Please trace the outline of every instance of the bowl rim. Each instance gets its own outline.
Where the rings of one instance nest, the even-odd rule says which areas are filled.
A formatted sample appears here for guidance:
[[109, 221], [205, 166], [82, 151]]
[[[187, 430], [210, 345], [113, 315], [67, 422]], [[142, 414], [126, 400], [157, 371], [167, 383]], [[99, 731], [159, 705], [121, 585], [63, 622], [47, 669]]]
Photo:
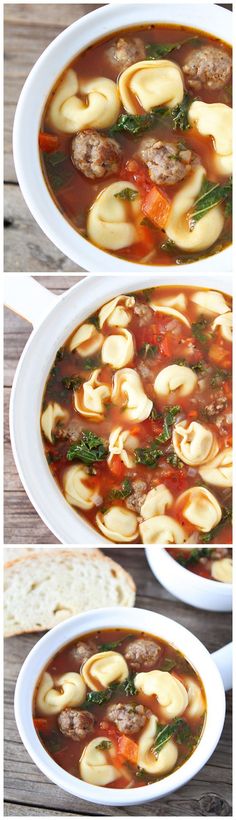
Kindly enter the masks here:
[[[90, 802], [106, 805], [134, 805], [154, 800], [169, 794], [189, 781], [206, 763], [216, 747], [223, 728], [225, 713], [225, 695], [221, 676], [207, 649], [195, 635], [183, 625], [173, 619], [148, 610], [125, 607], [113, 607], [89, 611], [73, 617], [57, 625], [38, 640], [23, 663], [16, 685], [14, 702], [16, 723], [22, 740], [33, 761], [48, 778], [66, 791]], [[188, 659], [193, 649], [200, 655], [197, 663], [190, 661], [202, 680], [207, 699], [207, 712], [206, 721], [201, 739], [190, 758], [178, 769], [158, 782], [147, 786], [143, 786], [140, 794], [140, 787], [129, 791], [112, 789], [108, 787], [96, 787], [72, 776], [54, 762], [42, 746], [33, 724], [32, 713], [32, 702], [34, 690], [38, 680], [48, 662], [59, 649], [72, 640], [93, 630], [95, 622], [101, 628], [107, 624], [109, 618], [113, 626], [138, 629], [137, 622], [146, 628], [150, 621], [151, 634], [164, 638], [163, 631], [168, 635], [165, 641], [180, 649], [181, 643], [183, 653]], [[209, 674], [214, 676], [214, 690], [212, 700], [209, 699], [210, 689], [208, 685]], [[215, 720], [215, 708], [217, 704], [218, 724]], [[183, 648], [183, 642], [189, 647], [186, 653]], [[68, 633], [65, 641], [61, 639], [63, 633]], [[162, 633], [158, 635], [157, 622]]]
[[[49, 192], [43, 178], [38, 149], [38, 132], [42, 111], [49, 92], [56, 78], [78, 50], [70, 49], [70, 58], [61, 60], [61, 54], [68, 51], [70, 40], [80, 32], [81, 51], [99, 38], [120, 29], [119, 11], [121, 4], [110, 4], [90, 12], [61, 32], [47, 47], [34, 65], [25, 82], [19, 98], [15, 114], [13, 130], [13, 152], [16, 171], [21, 190], [30, 211], [44, 233], [59, 249], [64, 254], [77, 264], [83, 263], [85, 269], [100, 272], [106, 271], [115, 273], [126, 272], [155, 271], [157, 266], [131, 262], [122, 259], [96, 247], [86, 239], [80, 236], [60, 212]], [[191, 16], [197, 20], [202, 30], [209, 31], [209, 26], [219, 37], [221, 28], [228, 33], [226, 40], [231, 45], [231, 28], [227, 10], [212, 4], [199, 6], [195, 2], [191, 7]], [[205, 270], [232, 271], [232, 244], [214, 255], [205, 257], [200, 260], [179, 266], [180, 270], [184, 268], [190, 273], [204, 266]], [[157, 12], [154, 4], [130, 4], [122, 5], [123, 26], [127, 23], [131, 25], [144, 22], [156, 21]], [[186, 21], [186, 5], [162, 4], [158, 7], [159, 20], [176, 23]], [[167, 265], [168, 271], [176, 271], [176, 266]], [[90, 34], [97, 26], [98, 30], [96, 36]], [[202, 21], [203, 7], [206, 20]], [[161, 264], [157, 269], [162, 270]], [[211, 24], [207, 23], [211, 17]]]

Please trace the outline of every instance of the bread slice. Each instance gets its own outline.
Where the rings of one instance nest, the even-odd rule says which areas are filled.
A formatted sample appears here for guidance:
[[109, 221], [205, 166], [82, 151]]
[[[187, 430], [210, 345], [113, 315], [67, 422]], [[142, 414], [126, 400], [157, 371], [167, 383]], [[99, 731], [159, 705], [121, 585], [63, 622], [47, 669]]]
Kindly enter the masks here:
[[104, 555], [99, 549], [84, 549], [79, 547], [74, 549], [66, 548], [36, 549], [32, 554], [10, 561], [5, 565], [4, 604], [4, 633], [6, 637], [27, 632], [34, 632], [48, 630], [60, 622], [76, 614], [93, 609], [112, 606], [133, 606], [135, 599], [135, 585], [133, 579], [120, 565]]

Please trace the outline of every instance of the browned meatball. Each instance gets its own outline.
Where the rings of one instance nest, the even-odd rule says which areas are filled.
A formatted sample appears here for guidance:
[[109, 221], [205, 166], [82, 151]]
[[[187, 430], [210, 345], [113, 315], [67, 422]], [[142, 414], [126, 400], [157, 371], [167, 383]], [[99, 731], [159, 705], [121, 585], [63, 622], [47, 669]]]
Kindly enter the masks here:
[[149, 170], [149, 176], [153, 182], [159, 184], [172, 185], [183, 180], [190, 170], [193, 157], [192, 153], [189, 149], [183, 150], [179, 150], [177, 145], [173, 143], [164, 143], [159, 140], [155, 140], [153, 137], [143, 142], [140, 153]]
[[149, 714], [148, 710], [146, 710], [142, 704], [133, 706], [130, 704], [116, 703], [110, 705], [107, 710], [106, 717], [111, 721], [115, 723], [120, 732], [130, 735], [137, 733], [144, 725]]
[[112, 139], [101, 134], [97, 130], [92, 130], [81, 131], [76, 134], [72, 140], [71, 153], [71, 158], [74, 166], [88, 178], [93, 179], [98, 179], [110, 176], [118, 172], [122, 155], [120, 147], [116, 140]]
[[65, 708], [60, 714], [58, 718], [58, 725], [61, 732], [73, 740], [78, 741], [82, 740], [93, 731], [95, 722], [94, 716], [89, 711], [81, 711], [70, 708]]
[[121, 71], [122, 71], [131, 65], [137, 62], [141, 61], [145, 59], [145, 48], [144, 44], [141, 39], [137, 37], [130, 40], [125, 40], [124, 38], [120, 37], [118, 41], [108, 49], [107, 54], [110, 63], [115, 66]]
[[191, 51], [183, 68], [184, 75], [187, 75], [187, 81], [189, 86], [197, 90], [203, 87], [214, 90], [223, 88], [229, 81], [231, 76], [232, 62], [228, 53], [224, 49], [208, 45], [199, 49], [195, 49]]
[[131, 510], [133, 510], [140, 513], [141, 507], [144, 502], [146, 497], [147, 485], [143, 480], [138, 479], [132, 482], [132, 493], [126, 500], [126, 507]]
[[96, 645], [91, 642], [89, 643], [85, 643], [81, 641], [77, 641], [79, 642], [73, 647], [71, 651], [73, 658], [78, 664], [80, 666], [88, 660], [92, 655], [96, 653]]
[[152, 640], [144, 639], [137, 639], [137, 640], [130, 642], [127, 646], [124, 653], [127, 662], [132, 668], [138, 669], [142, 667], [146, 668], [151, 667], [157, 662], [161, 651], [161, 647]]

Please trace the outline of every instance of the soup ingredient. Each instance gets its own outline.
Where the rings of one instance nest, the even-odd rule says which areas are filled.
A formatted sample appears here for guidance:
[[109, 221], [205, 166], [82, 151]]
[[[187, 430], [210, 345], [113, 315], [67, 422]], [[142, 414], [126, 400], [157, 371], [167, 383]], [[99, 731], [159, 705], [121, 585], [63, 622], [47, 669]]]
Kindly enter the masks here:
[[90, 657], [94, 654], [96, 647], [94, 643], [92, 643], [79, 641], [73, 648], [72, 653], [73, 659], [77, 661], [80, 666]]
[[129, 479], [125, 478], [122, 484], [121, 489], [115, 489], [117, 488], [112, 489], [110, 493], [110, 497], [115, 498], [126, 498], [131, 495], [133, 491], [132, 489], [132, 485]]
[[66, 672], [61, 675], [54, 678], [48, 672], [44, 672], [39, 684], [37, 691], [36, 703], [39, 711], [43, 714], [48, 715], [59, 714], [64, 707], [69, 706], [79, 706], [83, 701], [86, 694], [86, 686], [80, 674], [73, 672]]
[[68, 708], [62, 710], [58, 718], [58, 725], [61, 732], [75, 741], [83, 740], [89, 734], [93, 731], [95, 722], [94, 717], [90, 712], [83, 710], [79, 710]]
[[191, 220], [191, 211], [194, 209], [196, 201], [201, 194], [202, 186], [206, 174], [204, 166], [200, 164], [193, 167], [191, 174], [188, 175], [184, 183], [177, 192], [172, 201], [172, 205], [169, 218], [166, 227], [167, 236], [179, 247], [193, 252], [200, 251], [210, 247], [219, 237], [222, 231], [224, 224], [224, 216], [222, 208], [220, 204], [215, 204], [210, 210], [206, 210], [201, 221], [198, 220], [192, 227]]
[[126, 647], [124, 653], [126, 660], [131, 667], [135, 669], [138, 669], [142, 667], [147, 668], [157, 663], [160, 655], [161, 649], [156, 642], [149, 640], [140, 638], [139, 640], [133, 641]]
[[147, 164], [149, 171], [149, 175], [152, 181], [158, 184], [165, 185], [171, 185], [175, 184], [183, 179], [191, 168], [192, 154], [191, 150], [179, 150], [177, 143], [164, 143], [160, 140], [155, 140], [155, 138], [151, 138], [142, 143], [141, 150], [141, 154], [143, 161]]
[[165, 719], [171, 719], [182, 715], [186, 710], [188, 703], [188, 697], [186, 689], [182, 682], [171, 673], [153, 669], [155, 670], [147, 672], [141, 672], [136, 675], [135, 680], [135, 684], [138, 690], [142, 692], [146, 695], [155, 695], [158, 702], [162, 708], [161, 711]]
[[174, 50], [179, 50], [184, 45], [196, 41], [200, 42], [200, 38], [196, 37], [190, 37], [178, 42], [168, 43], [153, 43], [146, 45], [146, 59], [161, 59]]
[[157, 466], [158, 461], [163, 455], [163, 451], [159, 447], [159, 438], [150, 443], [147, 447], [143, 448], [136, 448], [135, 453], [136, 461], [146, 466], [153, 468]]
[[204, 217], [204, 215], [217, 205], [223, 202], [224, 204], [226, 216], [227, 215], [232, 212], [232, 179], [230, 179], [222, 185], [205, 179], [202, 185], [199, 196], [195, 201], [191, 214], [190, 225], [192, 230], [197, 222]]
[[[144, 725], [146, 721], [148, 713], [143, 705], [135, 705], [120, 703], [114, 703], [109, 706], [108, 707], [106, 715], [109, 720], [115, 723], [115, 724], [121, 733], [132, 734], [130, 735], [137, 733]], [[118, 747], [121, 754], [122, 754], [121, 746]]]
[[121, 161], [121, 149], [119, 145], [115, 140], [101, 134], [97, 130], [89, 129], [90, 130], [81, 131], [76, 134], [72, 141], [71, 152], [71, 158], [75, 167], [85, 175], [88, 179], [97, 179], [110, 176], [118, 172]]
[[221, 519], [216, 526], [213, 527], [209, 532], [205, 532], [201, 534], [201, 541], [205, 543], [208, 543], [214, 540], [218, 535], [221, 529], [224, 525], [232, 522], [232, 508], [230, 507], [222, 507], [221, 510], [222, 512]]
[[211, 569], [212, 577], [217, 581], [228, 583], [232, 583], [232, 559], [226, 557], [219, 560], [213, 561]]
[[82, 434], [79, 442], [71, 445], [71, 446], [67, 452], [67, 459], [70, 461], [77, 459], [83, 462], [88, 465], [92, 464], [92, 463], [104, 460], [107, 456], [108, 452], [107, 448], [104, 443], [103, 439], [92, 432], [86, 429]]
[[138, 513], [140, 513], [141, 509], [146, 497], [147, 483], [141, 479], [137, 479], [132, 482], [132, 486], [131, 493], [126, 503], [127, 508], [133, 510]]
[[191, 51], [183, 68], [183, 72], [187, 77], [188, 85], [195, 90], [199, 90], [203, 87], [214, 90], [223, 88], [230, 80], [231, 76], [232, 61], [228, 53], [221, 48], [209, 45], [205, 45], [200, 48]]
[[138, 192], [131, 188], [129, 188], [127, 187], [115, 194], [115, 198], [116, 197], [124, 200], [131, 201], [138, 197]]
[[189, 738], [190, 732], [190, 728], [187, 722], [181, 718], [176, 718], [170, 723], [163, 727], [159, 725], [157, 736], [153, 748], [154, 755], [158, 755], [160, 750], [165, 744], [169, 739], [170, 737], [174, 736], [176, 741], [181, 743], [185, 741]]
[[39, 135], [39, 147], [42, 151], [47, 153], [54, 152], [58, 147], [59, 143], [59, 139], [57, 135], [51, 134], [50, 133], [40, 132]]
[[142, 211], [154, 225], [156, 228], [164, 229], [169, 215], [171, 206], [168, 197], [155, 186], [154, 185], [146, 195], [142, 203]]
[[145, 47], [143, 41], [138, 37], [132, 38], [127, 40], [122, 37], [120, 37], [115, 44], [110, 47], [107, 51], [107, 57], [109, 61], [112, 65], [117, 66], [119, 71], [123, 70], [128, 67], [132, 64], [140, 60], [145, 60]]
[[184, 96], [183, 77], [180, 67], [177, 63], [169, 60], [156, 60], [151, 61], [145, 60], [136, 63], [124, 70], [120, 75], [118, 82], [119, 91], [122, 103], [127, 113], [132, 114], [139, 114], [141, 104], [144, 111], [148, 112], [157, 107], [162, 106], [172, 109], [182, 102]]

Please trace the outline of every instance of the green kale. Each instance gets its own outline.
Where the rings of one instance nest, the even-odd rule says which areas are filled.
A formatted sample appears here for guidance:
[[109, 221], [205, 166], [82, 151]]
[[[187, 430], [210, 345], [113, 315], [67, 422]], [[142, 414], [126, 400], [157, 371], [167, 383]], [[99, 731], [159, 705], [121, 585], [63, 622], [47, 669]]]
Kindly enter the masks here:
[[177, 405], [166, 409], [164, 417], [163, 430], [163, 432], [157, 437], [157, 441], [160, 442], [164, 442], [168, 441], [171, 437], [171, 429], [175, 421], [176, 414], [177, 415], [180, 411], [180, 406]]
[[148, 343], [144, 343], [138, 352], [139, 356], [145, 358], [143, 359], [150, 358], [154, 358], [156, 355], [158, 350], [157, 345]]
[[107, 687], [109, 688], [103, 690], [95, 691], [88, 692], [82, 708], [84, 708], [91, 705], [101, 705], [106, 702], [109, 701], [112, 696], [114, 691], [114, 687]]
[[121, 644], [129, 638], [133, 637], [131, 636], [133, 635], [126, 635], [125, 637], [120, 639], [116, 641], [108, 642], [101, 645], [100, 644], [99, 651], [100, 652], [107, 651], [111, 651], [116, 649]]
[[67, 452], [66, 456], [69, 461], [76, 459], [83, 462], [88, 465], [92, 464], [94, 462], [102, 461], [106, 459], [108, 452], [107, 448], [104, 443], [103, 439], [95, 435], [93, 432], [86, 430], [81, 435], [80, 441], [71, 445], [71, 446]]
[[136, 199], [139, 194], [138, 191], [128, 187], [126, 187], [116, 194], [114, 194], [115, 198], [119, 198], [119, 199], [131, 201], [135, 199]]
[[216, 388], [230, 378], [230, 371], [223, 369], [219, 367], [220, 368], [216, 368], [211, 378], [210, 382], [212, 387]]
[[62, 382], [64, 387], [68, 390], [74, 390], [78, 388], [82, 384], [82, 380], [80, 376], [76, 375], [70, 377], [70, 376], [62, 378]]
[[146, 48], [146, 60], [154, 60], [163, 59], [166, 55], [170, 53], [174, 50], [178, 50], [184, 45], [188, 43], [194, 42], [198, 41], [203, 42], [197, 37], [190, 37], [192, 38], [187, 38], [181, 41], [172, 43], [157, 43], [147, 44], [145, 48]]
[[89, 370], [89, 371], [97, 368], [100, 364], [100, 360], [98, 356], [96, 357], [87, 357], [82, 359], [80, 367], [81, 367], [81, 369], [86, 371]]
[[96, 744], [96, 749], [104, 751], [102, 750], [105, 750], [110, 749], [112, 745], [112, 742], [108, 740], [102, 740], [97, 746]]
[[155, 126], [158, 122], [170, 117], [170, 111], [168, 108], [160, 107], [155, 109], [144, 115], [121, 114], [117, 121], [110, 130], [111, 137], [118, 133], [126, 132], [133, 136], [137, 136]]
[[190, 229], [193, 230], [197, 222], [216, 205], [224, 202], [226, 213], [228, 216], [232, 211], [232, 180], [231, 178], [222, 184], [213, 182], [206, 179], [203, 182], [199, 196], [195, 202], [193, 208], [190, 221]]
[[87, 319], [87, 322], [92, 323], [98, 331], [100, 327], [99, 320], [99, 316], [96, 314], [92, 315]]
[[177, 105], [171, 111], [172, 124], [173, 130], [181, 129], [181, 131], [185, 131], [189, 129], [190, 125], [188, 119], [188, 114], [190, 106], [193, 101], [193, 97], [186, 93], [185, 92], [182, 102]]
[[153, 747], [153, 752], [157, 757], [161, 749], [170, 738], [170, 737], [174, 736], [177, 742], [183, 742], [189, 737], [190, 733], [190, 729], [186, 721], [180, 718], [175, 718], [171, 723], [165, 726], [159, 725], [157, 735]]
[[120, 691], [124, 692], [125, 695], [130, 696], [134, 696], [137, 694], [137, 690], [134, 682], [135, 674], [130, 674], [124, 682], [119, 686]]
[[176, 666], [176, 661], [173, 660], [175, 659], [169, 659], [171, 658], [166, 657], [160, 667], [160, 670], [169, 672], [170, 671]]
[[183, 358], [184, 359], [176, 359], [175, 358], [174, 363], [179, 365], [180, 366], [186, 366], [188, 367], [195, 372], [203, 372], [206, 368], [206, 364], [203, 360], [197, 361], [199, 362], [192, 363], [187, 360]]
[[120, 489], [112, 489], [109, 494], [111, 498], [122, 499], [129, 497], [132, 493], [133, 489], [132, 490], [132, 485], [129, 479], [125, 478], [122, 484]]
[[201, 344], [206, 344], [209, 340], [209, 333], [206, 333], [206, 329], [208, 326], [208, 321], [203, 315], [199, 320], [191, 325], [192, 334], [193, 334]]
[[170, 453], [167, 457], [167, 462], [172, 466], [175, 468], [180, 469], [184, 467], [184, 465], [180, 458], [178, 457], [176, 453], [172, 452], [174, 453]]
[[223, 507], [222, 510], [222, 516], [220, 521], [213, 529], [208, 532], [201, 535], [201, 542], [204, 543], [209, 543], [217, 536], [224, 525], [231, 524], [232, 520], [232, 508], [230, 507]]
[[157, 437], [150, 445], [145, 448], [136, 448], [135, 453], [136, 462], [152, 468], [156, 467], [158, 461], [161, 456], [163, 456], [163, 451], [159, 449], [158, 444], [159, 446], [159, 440]]

